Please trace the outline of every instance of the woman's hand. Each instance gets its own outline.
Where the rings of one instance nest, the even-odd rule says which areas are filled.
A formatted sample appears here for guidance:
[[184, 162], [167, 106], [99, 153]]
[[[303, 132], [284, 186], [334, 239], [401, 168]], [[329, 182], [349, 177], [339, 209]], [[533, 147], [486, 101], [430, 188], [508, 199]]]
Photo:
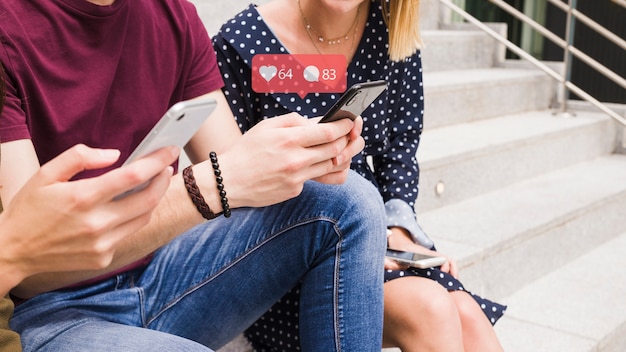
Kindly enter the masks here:
[[[412, 252], [434, 256], [442, 256], [447, 258], [447, 261], [439, 269], [448, 273], [456, 278], [458, 274], [458, 268], [455, 260], [442, 253], [428, 249], [418, 244], [414, 243], [407, 231], [402, 228], [394, 227], [390, 229], [392, 234], [388, 236], [388, 240], [389, 248], [403, 251]], [[392, 260], [385, 258], [385, 269], [392, 270], [402, 270], [408, 268], [408, 266], [402, 265]]]
[[[322, 183], [335, 184], [344, 182], [347, 175], [347, 171], [350, 167], [351, 161], [354, 156], [362, 151], [364, 147], [364, 140], [361, 136], [363, 121], [360, 115], [353, 121], [354, 124], [348, 135], [348, 143], [339, 156], [332, 159], [333, 164], [340, 174], [332, 173], [320, 177], [314, 178], [314, 180]], [[318, 123], [319, 119], [314, 119], [310, 121], [317, 121]], [[341, 182], [337, 182], [338, 179]]]

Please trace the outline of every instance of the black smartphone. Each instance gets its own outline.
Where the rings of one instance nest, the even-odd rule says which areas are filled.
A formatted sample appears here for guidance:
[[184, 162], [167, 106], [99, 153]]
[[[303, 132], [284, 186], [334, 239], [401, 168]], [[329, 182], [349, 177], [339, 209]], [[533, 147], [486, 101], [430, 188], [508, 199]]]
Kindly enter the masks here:
[[349, 88], [333, 106], [328, 111], [319, 122], [321, 123], [330, 122], [345, 118], [349, 118], [353, 120], [363, 112], [387, 87], [387, 83], [384, 79], [383, 80], [375, 81], [358, 83]]
[[434, 256], [422, 254], [412, 252], [398, 251], [400, 250], [387, 249], [386, 256], [391, 259], [399, 263], [422, 269], [439, 266], [444, 264], [447, 260], [444, 256]]

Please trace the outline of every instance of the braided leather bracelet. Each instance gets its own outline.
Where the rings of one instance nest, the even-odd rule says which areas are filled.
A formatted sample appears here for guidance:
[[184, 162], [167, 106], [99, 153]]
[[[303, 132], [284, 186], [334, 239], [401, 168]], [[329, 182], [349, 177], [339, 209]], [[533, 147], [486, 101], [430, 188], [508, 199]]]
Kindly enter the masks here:
[[185, 186], [190, 197], [193, 203], [204, 219], [210, 220], [215, 218], [221, 214], [215, 214], [210, 208], [206, 202], [199, 189], [196, 183], [196, 181], [193, 175], [192, 164], [183, 170], [183, 178]]

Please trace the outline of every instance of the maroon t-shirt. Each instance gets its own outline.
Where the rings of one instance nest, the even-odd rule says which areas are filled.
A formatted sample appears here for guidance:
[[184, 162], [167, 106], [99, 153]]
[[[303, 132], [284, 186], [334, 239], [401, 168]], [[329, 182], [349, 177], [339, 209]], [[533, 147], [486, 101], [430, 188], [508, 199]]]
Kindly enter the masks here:
[[[223, 83], [209, 37], [193, 5], [185, 0], [116, 0], [112, 6], [98, 6], [83, 0], [0, 0], [0, 60], [6, 71], [7, 94], [6, 105], [0, 117], [0, 141], [5, 142], [22, 139], [31, 139], [41, 164], [45, 163], [73, 145], [80, 143], [95, 147], [120, 149], [122, 156], [116, 164], [106, 169], [85, 171], [78, 178], [98, 175], [121, 164], [161, 116], [176, 102], [196, 97], [221, 88]], [[146, 258], [116, 272], [140, 265], [150, 259]]]
[[[119, 163], [107, 169], [118, 167], [170, 106], [179, 101], [199, 96], [220, 88], [223, 84], [209, 37], [193, 5], [185, 0], [117, 0], [110, 6], [99, 6], [82, 0], [27, 1], [21, 0], [0, 0], [2, 15], [0, 22], [0, 59], [5, 68], [7, 76], [7, 103], [0, 119], [0, 140], [4, 142], [31, 138], [40, 161], [44, 163], [78, 142], [92, 147], [117, 148], [122, 154]], [[106, 169], [83, 172], [80, 177], [92, 176], [103, 173]]]

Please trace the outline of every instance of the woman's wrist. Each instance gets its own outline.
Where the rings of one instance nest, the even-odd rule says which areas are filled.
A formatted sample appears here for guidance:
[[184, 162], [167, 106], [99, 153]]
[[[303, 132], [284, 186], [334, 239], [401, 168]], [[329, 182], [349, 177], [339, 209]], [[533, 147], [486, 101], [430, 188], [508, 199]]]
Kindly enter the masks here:
[[408, 231], [400, 227], [390, 227], [391, 234], [387, 237], [388, 245], [391, 248], [397, 249], [401, 249], [414, 244], [413, 240]]

